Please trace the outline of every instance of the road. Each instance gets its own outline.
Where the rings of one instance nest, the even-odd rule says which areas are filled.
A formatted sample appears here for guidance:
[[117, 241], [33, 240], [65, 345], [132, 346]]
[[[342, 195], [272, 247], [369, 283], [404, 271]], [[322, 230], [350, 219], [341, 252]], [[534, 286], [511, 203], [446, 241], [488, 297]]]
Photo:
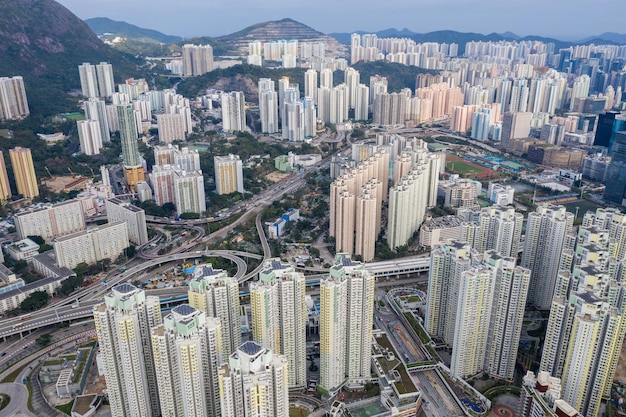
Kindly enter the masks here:
[[0, 412], [0, 415], [8, 417], [15, 417], [22, 416], [37, 417], [29, 411], [27, 406], [28, 392], [26, 386], [20, 383], [5, 383], [0, 385], [0, 392], [9, 395], [11, 399], [7, 407]]

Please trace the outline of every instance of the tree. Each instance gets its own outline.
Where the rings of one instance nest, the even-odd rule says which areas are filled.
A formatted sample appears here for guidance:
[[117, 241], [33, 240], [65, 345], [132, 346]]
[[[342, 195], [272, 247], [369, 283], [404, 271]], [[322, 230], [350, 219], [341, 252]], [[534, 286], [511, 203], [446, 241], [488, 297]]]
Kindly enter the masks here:
[[36, 244], [41, 245], [45, 244], [45, 240], [40, 236], [36, 235], [30, 235], [26, 237], [31, 240], [36, 243]]
[[46, 305], [50, 298], [50, 295], [45, 291], [35, 291], [26, 298], [20, 305], [20, 309], [24, 312], [28, 312], [37, 310], [42, 307]]
[[73, 276], [66, 279], [62, 282], [60, 287], [59, 292], [64, 295], [70, 295], [73, 291], [81, 286], [84, 280], [83, 276]]
[[40, 346], [44, 347], [50, 344], [51, 340], [51, 335], [49, 334], [44, 334], [36, 339], [36, 343]]
[[131, 245], [125, 249], [124, 252], [127, 258], [131, 259], [135, 257], [137, 250], [136, 252], [136, 247], [133, 245]]

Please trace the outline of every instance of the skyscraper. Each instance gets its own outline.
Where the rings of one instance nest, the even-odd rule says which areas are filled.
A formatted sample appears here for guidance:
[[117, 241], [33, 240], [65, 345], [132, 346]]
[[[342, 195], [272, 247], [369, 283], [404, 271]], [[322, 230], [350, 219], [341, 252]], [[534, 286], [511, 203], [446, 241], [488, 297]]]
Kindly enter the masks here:
[[560, 270], [556, 281], [541, 359], [540, 370], [562, 379], [563, 385], [563, 399], [586, 416], [597, 417], [599, 413], [601, 399], [610, 399], [610, 390], [619, 359], [620, 350], [626, 331], [626, 305], [624, 301], [626, 266], [623, 256], [626, 244], [626, 217], [616, 209], [598, 209], [595, 214], [587, 212], [577, 234], [567, 237], [567, 249], [563, 251]]
[[26, 198], [33, 198], [39, 195], [39, 191], [30, 149], [26, 148], [17, 147], [9, 150], [9, 153], [16, 184], [17, 188], [17, 192]]
[[172, 175], [172, 179], [174, 195], [174, 200], [178, 214], [187, 213], [196, 213], [201, 214], [206, 212], [206, 201], [202, 171], [198, 170], [192, 171], [186, 171], [175, 169]]
[[566, 236], [572, 230], [574, 215], [566, 211], [565, 206], [545, 205], [539, 205], [534, 213], [528, 215], [524, 248], [521, 260], [521, 266], [531, 270], [531, 280], [528, 298], [538, 309], [548, 310], [550, 307], [560, 266], [560, 260]]
[[337, 253], [335, 260], [335, 264], [330, 270], [330, 276], [320, 281], [320, 387], [332, 395], [346, 382], [358, 384], [371, 374], [371, 347], [374, 300], [374, 276], [366, 270], [364, 264], [352, 261], [347, 253]]
[[470, 222], [463, 224], [460, 240], [467, 242], [480, 253], [489, 250], [496, 250], [501, 256], [508, 257], [517, 257], [521, 247], [521, 234], [523, 222], [523, 214], [517, 213], [513, 207], [490, 206], [482, 209], [476, 217], [474, 222]]
[[306, 334], [307, 312], [305, 298], [305, 290], [306, 284], [304, 275], [288, 264], [281, 263], [280, 259], [271, 259], [264, 262], [264, 266], [259, 275], [259, 280], [250, 283], [250, 298], [252, 309], [252, 327], [253, 337], [256, 342], [278, 354], [284, 355], [287, 359], [289, 375], [288, 383], [289, 387], [304, 387], [306, 383]]
[[0, 77], [0, 120], [5, 120], [20, 119], [29, 115], [30, 113], [23, 80], [22, 76], [15, 76], [13, 77]]
[[221, 327], [219, 319], [207, 317], [205, 313], [187, 304], [183, 304], [173, 308], [164, 319], [164, 324], [151, 328], [151, 337], [161, 412], [162, 417], [196, 416], [221, 417], [220, 396], [218, 381], [218, 369], [222, 362], [221, 343]]
[[389, 207], [387, 241], [390, 247], [394, 249], [407, 243], [413, 234], [422, 224], [427, 207], [432, 207], [436, 205], [436, 198], [439, 179], [439, 171], [442, 163], [440, 155], [430, 153], [423, 147], [411, 153], [411, 159], [415, 162], [411, 163], [411, 170], [399, 180], [389, 192]]
[[259, 90], [259, 110], [261, 122], [261, 129], [262, 133], [277, 133], [279, 129], [278, 126], [278, 96], [275, 91], [268, 89]]
[[81, 151], [87, 155], [96, 155], [100, 153], [100, 148], [102, 148], [102, 139], [100, 127], [100, 122], [97, 120], [77, 120], [77, 126]]
[[183, 56], [183, 76], [195, 76], [202, 75], [213, 70], [214, 69], [213, 54], [213, 49], [211, 45], [201, 45], [187, 44], [183, 46], [182, 54]]
[[102, 62], [96, 65], [96, 73], [99, 93], [99, 97], [110, 97], [114, 94], [115, 90], [115, 86], [113, 74], [113, 70], [112, 65], [106, 62]]
[[6, 167], [6, 165], [2, 151], [0, 151], [0, 202], [4, 202], [8, 200], [12, 195], [8, 178]]
[[228, 132], [239, 131], [246, 131], [245, 100], [244, 93], [240, 91], [233, 91], [229, 93], [222, 93], [221, 97], [223, 130]]
[[189, 284], [189, 304], [194, 307], [206, 313], [208, 317], [215, 317], [220, 320], [222, 328], [222, 346], [221, 351], [225, 357], [234, 352], [241, 343], [240, 305], [239, 298], [239, 289], [237, 280], [228, 276], [225, 271], [213, 268], [211, 264], [197, 265], [193, 277]]
[[284, 356], [274, 354], [271, 350], [264, 348], [251, 340], [243, 344], [230, 356], [228, 363], [221, 367], [218, 374], [220, 391], [221, 417], [255, 417], [262, 416], [289, 417], [288, 374], [288, 362]]
[[317, 103], [318, 78], [318, 72], [314, 69], [308, 69], [304, 75], [304, 93], [305, 97], [311, 97]]
[[144, 291], [130, 284], [125, 283], [116, 286], [105, 296], [104, 303], [94, 306], [94, 319], [100, 350], [103, 360], [111, 413], [113, 417], [147, 417], [160, 415], [159, 396], [150, 335], [150, 329], [161, 324], [161, 311], [158, 297], [146, 296]]
[[220, 195], [225, 194], [229, 194], [235, 192], [243, 193], [243, 176], [242, 163], [238, 155], [230, 154], [226, 156], [215, 156], [214, 159], [215, 181], [217, 193]]
[[78, 66], [81, 86], [82, 96], [90, 98], [95, 97], [99, 97], [98, 82], [97, 77], [96, 70], [95, 66], [88, 63], [84, 63]]
[[132, 104], [122, 104], [116, 106], [118, 119], [123, 161], [125, 172], [126, 181], [130, 187], [134, 187], [138, 181], [145, 181], [145, 176], [138, 148], [138, 138], [135, 117], [135, 111]]
[[110, 142], [110, 134], [108, 116], [105, 101], [98, 98], [90, 98], [84, 102], [85, 119], [93, 121], [98, 121], [100, 130], [101, 139], [102, 143], [106, 143]]
[[107, 199], [105, 203], [107, 217], [107, 221], [110, 223], [121, 221], [125, 222], [127, 227], [129, 240], [136, 245], [140, 246], [146, 244], [148, 241], [148, 237], [145, 214], [144, 210], [118, 198]]
[[604, 196], [606, 200], [625, 206], [626, 206], [626, 129], [625, 131], [617, 132], [613, 134], [610, 154], [611, 158], [611, 162], [607, 170], [606, 185]]
[[530, 270], [515, 265], [516, 261], [515, 257], [508, 257], [502, 256], [496, 251], [491, 250], [485, 253], [483, 262], [493, 269], [494, 277], [494, 290], [492, 303], [484, 307], [490, 310], [490, 321], [485, 352], [485, 363], [483, 370], [493, 377], [509, 380], [513, 380], [518, 347], [523, 323], [525, 306], [530, 279]]
[[161, 114], [157, 115], [157, 119], [159, 142], [163, 144], [169, 144], [175, 141], [184, 141], [186, 137], [186, 129], [185, 118], [183, 114]]

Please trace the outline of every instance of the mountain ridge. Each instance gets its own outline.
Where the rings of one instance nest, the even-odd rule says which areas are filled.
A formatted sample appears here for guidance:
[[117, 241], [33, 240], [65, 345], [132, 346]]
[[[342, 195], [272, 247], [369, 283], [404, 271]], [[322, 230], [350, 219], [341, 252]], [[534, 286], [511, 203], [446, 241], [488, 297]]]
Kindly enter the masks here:
[[84, 20], [93, 32], [100, 37], [108, 33], [115, 35], [128, 37], [136, 39], [151, 39], [157, 42], [169, 44], [170, 43], [176, 43], [183, 40], [181, 36], [168, 35], [156, 30], [144, 28], [122, 21], [117, 21], [104, 17], [97, 17]]
[[0, 0], [0, 7], [3, 12], [0, 16], [0, 76], [11, 76], [18, 75], [23, 76], [31, 114], [52, 115], [72, 108], [71, 100], [67, 92], [73, 89], [80, 89], [80, 84], [77, 66], [84, 62], [96, 63], [106, 61], [113, 64], [116, 75], [131, 74], [136, 65], [128, 56], [112, 49], [99, 40], [87, 25], [66, 8], [53, 0]]

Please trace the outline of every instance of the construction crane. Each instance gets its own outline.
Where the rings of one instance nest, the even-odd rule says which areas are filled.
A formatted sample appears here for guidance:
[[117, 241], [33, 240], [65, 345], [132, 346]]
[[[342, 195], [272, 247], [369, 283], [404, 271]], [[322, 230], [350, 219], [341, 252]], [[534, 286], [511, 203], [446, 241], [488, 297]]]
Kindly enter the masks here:
[[74, 179], [76, 176], [76, 174], [72, 171], [70, 167], [68, 165], [68, 170]]
[[50, 172], [47, 166], [45, 166], [45, 170], [47, 171], [48, 175], [51, 180], [53, 179], [53, 175]]

